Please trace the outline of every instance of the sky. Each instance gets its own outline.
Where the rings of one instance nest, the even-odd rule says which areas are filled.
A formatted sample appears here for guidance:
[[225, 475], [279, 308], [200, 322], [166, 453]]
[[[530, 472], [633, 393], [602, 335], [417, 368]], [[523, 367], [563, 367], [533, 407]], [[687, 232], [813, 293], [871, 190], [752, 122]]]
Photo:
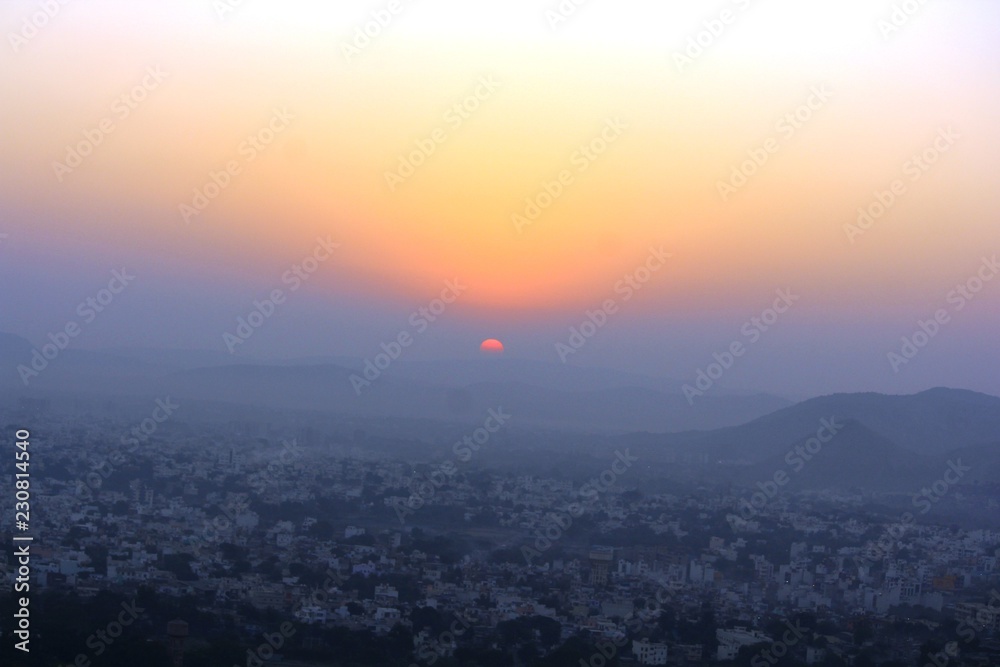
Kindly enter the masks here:
[[[995, 347], [1000, 301], [997, 166], [1000, 153], [1000, 6], [988, 0], [933, 2], [746, 0], [707, 3], [429, 0], [324, 3], [221, 0], [8, 2], [0, 6], [3, 150], [0, 159], [0, 327], [40, 345], [72, 321], [82, 326], [71, 345], [84, 349], [131, 347], [215, 349], [242, 359], [338, 355], [367, 359], [404, 332], [415, 338], [405, 352], [411, 359], [473, 358], [484, 338], [499, 338], [511, 357], [623, 369], [691, 381], [739, 342], [742, 348], [719, 383], [793, 396], [864, 390], [905, 393], [942, 385], [1000, 394]], [[263, 323], [237, 345], [225, 337], [257, 308]], [[110, 285], [118, 291], [100, 310], [81, 306]], [[114, 282], [113, 270], [135, 279]]]

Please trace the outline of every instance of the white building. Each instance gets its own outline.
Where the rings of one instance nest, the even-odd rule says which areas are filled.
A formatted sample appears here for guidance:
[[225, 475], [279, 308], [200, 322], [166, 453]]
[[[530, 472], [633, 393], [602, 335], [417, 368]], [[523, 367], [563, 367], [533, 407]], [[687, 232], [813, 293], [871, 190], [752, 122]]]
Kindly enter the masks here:
[[640, 640], [634, 640], [632, 646], [632, 651], [638, 663], [642, 665], [666, 665], [668, 657], [668, 649], [666, 645], [661, 643], [652, 643]]
[[717, 651], [717, 661], [730, 661], [736, 658], [741, 647], [762, 643], [770, 643], [771, 639], [762, 633], [739, 627], [730, 630], [717, 629], [716, 634], [719, 645]]
[[318, 606], [312, 605], [301, 607], [295, 614], [298, 620], [306, 624], [321, 623], [326, 623], [328, 618], [328, 612], [324, 609]]

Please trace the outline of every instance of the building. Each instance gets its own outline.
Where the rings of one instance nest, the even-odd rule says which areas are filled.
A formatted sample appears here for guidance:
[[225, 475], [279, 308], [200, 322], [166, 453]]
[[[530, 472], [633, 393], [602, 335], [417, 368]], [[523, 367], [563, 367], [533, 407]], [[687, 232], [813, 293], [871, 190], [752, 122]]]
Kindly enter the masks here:
[[591, 549], [589, 556], [590, 571], [589, 584], [597, 586], [602, 586], [607, 584], [614, 553], [612, 547], [604, 547], [596, 546]]
[[183, 661], [185, 642], [189, 634], [189, 626], [187, 622], [178, 619], [169, 622], [167, 627], [168, 643], [168, 649], [173, 667], [182, 667]]
[[328, 622], [328, 612], [324, 609], [316, 605], [305, 605], [296, 611], [295, 616], [301, 622], [308, 624], [321, 624]]
[[757, 631], [753, 631], [740, 627], [732, 629], [716, 629], [716, 636], [719, 643], [717, 651], [717, 661], [730, 661], [735, 659], [743, 646], [749, 646], [762, 643], [771, 643], [771, 638]]
[[652, 643], [639, 640], [634, 640], [632, 646], [632, 652], [637, 662], [642, 665], [666, 665], [668, 658], [668, 649], [666, 645], [661, 643]]

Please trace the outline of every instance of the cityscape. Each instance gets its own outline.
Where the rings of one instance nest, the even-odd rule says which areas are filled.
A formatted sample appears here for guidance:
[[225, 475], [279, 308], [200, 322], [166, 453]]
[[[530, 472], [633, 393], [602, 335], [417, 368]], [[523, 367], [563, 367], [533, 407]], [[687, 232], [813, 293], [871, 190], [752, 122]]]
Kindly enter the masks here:
[[1000, 667], [1000, 290], [999, 229], [1000, 5], [990, 0], [720, 0], [708, 4], [638, 0], [371, 0], [348, 2], [241, 0], [7, 0], [0, 5], [3, 150], [0, 162], [0, 666], [27, 667]]

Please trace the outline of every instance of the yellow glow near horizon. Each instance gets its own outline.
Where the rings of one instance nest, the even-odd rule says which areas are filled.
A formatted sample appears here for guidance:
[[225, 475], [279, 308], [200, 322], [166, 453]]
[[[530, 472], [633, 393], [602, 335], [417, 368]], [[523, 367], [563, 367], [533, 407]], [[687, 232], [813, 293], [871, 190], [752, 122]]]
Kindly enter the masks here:
[[[0, 112], [11, 132], [0, 193], [60, 243], [91, 237], [172, 254], [185, 270], [261, 272], [294, 257], [319, 233], [336, 233], [352, 289], [397, 295], [422, 294], [457, 276], [471, 284], [467, 302], [481, 307], [572, 309], [592, 301], [641, 260], [649, 246], [664, 244], [675, 254], [672, 274], [648, 289], [653, 304], [724, 303], [808, 266], [804, 281], [848, 298], [885, 269], [879, 252], [903, 253], [898, 270], [913, 272], [913, 290], [922, 285], [919, 260], [956, 215], [972, 233], [953, 250], [955, 257], [982, 244], [993, 223], [988, 180], [1000, 143], [994, 120], [999, 105], [995, 89], [982, 85], [996, 70], [999, 58], [988, 27], [1000, 10], [980, 1], [926, 4], [887, 39], [878, 24], [891, 17], [893, 2], [810, 3], [767, 0], [687, 6], [658, 2], [585, 2], [563, 21], [551, 22], [561, 3], [516, 0], [500, 5], [438, 0], [391, 3], [245, 2], [219, 17], [211, 3], [188, 0], [156, 6], [106, 1], [69, 4], [17, 52], [4, 53], [0, 82], [20, 95]], [[851, 248], [841, 230], [938, 130], [953, 123], [965, 137], [858, 248]], [[730, 201], [721, 202], [716, 185], [776, 131], [776, 122], [801, 106], [815, 85], [828, 85], [833, 95]], [[52, 164], [110, 113], [114, 100], [137, 84], [150, 65], [170, 73], [63, 182], [54, 177]], [[187, 225], [177, 210], [233, 159], [241, 173]], [[265, 127], [275, 108], [288, 108], [295, 120], [250, 162], [239, 147]], [[522, 229], [511, 221], [565, 169], [573, 178], [537, 219]], [[584, 171], [574, 157], [616, 117], [627, 126]], [[386, 176], [437, 132], [434, 151], [392, 188]], [[460, 124], [447, 111], [476, 93], [484, 76], [499, 83]], [[36, 5], [10, 1], [0, 13], [4, 30], [17, 30]], [[706, 31], [699, 54], [681, 68], [674, 57]], [[382, 18], [366, 42], [352, 44], [357, 30]], [[341, 274], [328, 279], [329, 290], [348, 289]]]

